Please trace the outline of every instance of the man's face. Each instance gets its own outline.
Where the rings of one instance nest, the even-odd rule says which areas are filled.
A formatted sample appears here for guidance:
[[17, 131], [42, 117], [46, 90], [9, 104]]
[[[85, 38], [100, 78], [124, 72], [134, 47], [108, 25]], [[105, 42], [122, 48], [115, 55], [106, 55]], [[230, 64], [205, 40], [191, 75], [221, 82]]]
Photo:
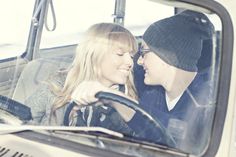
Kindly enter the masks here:
[[163, 61], [160, 57], [150, 50], [148, 46], [145, 44], [143, 44], [143, 48], [141, 49], [142, 53], [138, 60], [138, 64], [143, 66], [145, 73], [144, 83], [148, 85], [162, 85], [165, 83], [168, 73], [168, 69], [169, 65]]

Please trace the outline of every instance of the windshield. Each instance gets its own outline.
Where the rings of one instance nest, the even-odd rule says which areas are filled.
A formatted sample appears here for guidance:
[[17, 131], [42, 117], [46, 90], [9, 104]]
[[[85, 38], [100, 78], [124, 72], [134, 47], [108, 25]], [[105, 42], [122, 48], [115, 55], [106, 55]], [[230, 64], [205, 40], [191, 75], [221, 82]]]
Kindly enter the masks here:
[[[119, 1], [111, 0], [94, 1], [90, 0], [84, 1], [62, 1], [39, 1], [35, 6], [33, 15], [33, 6], [25, 18], [29, 20], [32, 15], [38, 18], [38, 22], [31, 24], [31, 31], [38, 30], [23, 44], [24, 49], [28, 48], [23, 56], [12, 59], [6, 57], [0, 61], [1, 70], [0, 75], [0, 103], [0, 123], [16, 126], [28, 126], [24, 128], [16, 128], [15, 131], [26, 130], [40, 130], [44, 127], [55, 131], [53, 136], [63, 136], [68, 133], [72, 137], [71, 141], [76, 141], [73, 136], [82, 130], [91, 135], [100, 136], [105, 135], [106, 138], [112, 138], [159, 148], [167, 148], [175, 151], [199, 155], [207, 148], [210, 140], [216, 105], [216, 99], [218, 87], [219, 69], [221, 65], [221, 52], [220, 48], [222, 31], [221, 22], [218, 16], [213, 13], [176, 8], [151, 1], [142, 0], [138, 2], [134, 0]], [[23, 28], [29, 30], [30, 22], [21, 22], [28, 26]], [[7, 43], [6, 38], [1, 37], [2, 43]], [[46, 11], [42, 10], [45, 3]], [[28, 37], [28, 31], [23, 34]], [[55, 30], [48, 31], [55, 26]], [[29, 125], [36, 128], [29, 129]], [[0, 50], [5, 47], [0, 45]], [[14, 51], [14, 56], [19, 56]], [[87, 128], [93, 128], [89, 132]], [[4, 57], [1, 52], [0, 57]], [[113, 149], [111, 145], [109, 149]]]
[[25, 50], [26, 49], [27, 39], [29, 31], [30, 25], [30, 20], [33, 12], [33, 8], [34, 2], [31, 0], [24, 0], [24, 7], [20, 6], [22, 2], [13, 0], [9, 0], [9, 1], [2, 0], [0, 3], [0, 11], [1, 27], [0, 32], [1, 36], [0, 41], [0, 59], [8, 58], [9, 57], [13, 57], [17, 55], [21, 55]]

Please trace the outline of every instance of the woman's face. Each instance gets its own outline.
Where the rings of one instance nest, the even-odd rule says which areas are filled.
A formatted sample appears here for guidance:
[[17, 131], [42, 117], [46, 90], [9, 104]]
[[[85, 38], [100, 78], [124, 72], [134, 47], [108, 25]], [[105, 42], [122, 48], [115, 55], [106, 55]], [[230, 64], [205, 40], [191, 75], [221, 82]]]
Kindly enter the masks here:
[[120, 48], [115, 48], [112, 50], [103, 57], [101, 64], [101, 83], [107, 86], [110, 86], [116, 84], [125, 84], [127, 81], [129, 75], [133, 66], [133, 60], [130, 52], [124, 49]]

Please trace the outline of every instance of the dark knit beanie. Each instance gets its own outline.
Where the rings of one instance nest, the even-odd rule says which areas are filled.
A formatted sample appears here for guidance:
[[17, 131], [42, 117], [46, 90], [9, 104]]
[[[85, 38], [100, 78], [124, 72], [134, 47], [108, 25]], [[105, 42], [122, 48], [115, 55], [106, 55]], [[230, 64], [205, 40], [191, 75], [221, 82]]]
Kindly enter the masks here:
[[186, 10], [174, 16], [167, 18], [161, 20], [154, 23], [148, 27], [143, 36], [143, 39], [152, 51], [156, 54], [167, 63], [171, 65], [184, 70], [193, 72], [198, 71], [197, 64], [201, 54], [203, 40], [211, 39], [214, 29], [214, 27], [208, 18], [204, 14], [188, 10]]

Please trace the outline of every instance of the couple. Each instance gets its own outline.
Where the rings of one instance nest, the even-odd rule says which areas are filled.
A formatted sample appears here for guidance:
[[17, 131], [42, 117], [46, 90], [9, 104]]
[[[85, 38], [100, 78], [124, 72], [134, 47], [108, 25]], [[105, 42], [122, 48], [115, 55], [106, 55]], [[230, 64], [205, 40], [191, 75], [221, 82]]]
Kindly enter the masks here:
[[[53, 97], [50, 101], [52, 105], [47, 105], [35, 107], [35, 104], [27, 103], [32, 109], [32, 113], [35, 121], [42, 124], [53, 123], [60, 125], [99, 126], [142, 138], [155, 139], [155, 133], [149, 132], [147, 123], [143, 122], [142, 116], [131, 109], [119, 104], [87, 106], [80, 107], [93, 102], [97, 100], [94, 95], [99, 91], [111, 92], [128, 97], [139, 102], [141, 108], [160, 121], [167, 128], [172, 120], [182, 123], [186, 123], [186, 111], [198, 102], [203, 100], [194, 100], [193, 95], [197, 94], [195, 87], [200, 88], [204, 81], [198, 75], [198, 61], [201, 55], [203, 44], [203, 40], [212, 39], [213, 26], [207, 17], [203, 14], [191, 11], [185, 11], [176, 15], [156, 22], [149, 26], [143, 36], [142, 44], [138, 47], [134, 36], [127, 30], [121, 26], [114, 24], [104, 23], [96, 24], [89, 28], [85, 35], [84, 39], [79, 45], [77, 49], [75, 58], [69, 70], [62, 86], [51, 88]], [[68, 104], [73, 100], [77, 104], [73, 109], [70, 115], [69, 123], [63, 125], [63, 120]]]

